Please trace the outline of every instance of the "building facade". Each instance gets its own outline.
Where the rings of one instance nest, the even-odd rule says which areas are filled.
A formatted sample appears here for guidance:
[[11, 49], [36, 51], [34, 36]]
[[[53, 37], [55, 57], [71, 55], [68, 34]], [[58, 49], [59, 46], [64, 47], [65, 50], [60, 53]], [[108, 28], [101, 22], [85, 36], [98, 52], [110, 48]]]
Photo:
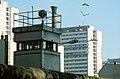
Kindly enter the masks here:
[[[9, 37], [8, 41], [9, 39], [8, 44], [8, 57], [9, 55], [8, 60], [8, 64], [13, 65], [13, 51], [16, 49], [15, 44], [13, 41], [13, 36], [12, 29], [14, 25], [14, 18], [19, 18], [17, 17], [12, 16], [15, 14], [13, 13], [18, 13], [19, 11], [19, 10], [13, 7], [11, 7], [7, 4], [9, 3], [4, 0], [0, 0], [0, 35], [8, 35]], [[17, 26], [19, 26], [17, 22], [16, 25]], [[1, 53], [3, 53], [2, 51]]]
[[60, 52], [60, 71], [63, 72], [64, 72], [64, 46], [63, 45], [59, 45], [58, 48], [58, 52]]
[[78, 40], [78, 42], [74, 44], [64, 44], [64, 71], [67, 72], [77, 74], [81, 74], [91, 76], [97, 76], [100, 69], [101, 69], [102, 65], [102, 59], [101, 55], [102, 49], [102, 32], [98, 30], [94, 29], [95, 28], [89, 25], [87, 26], [82, 26], [72, 27], [62, 28], [61, 42], [63, 43], [71, 40]]

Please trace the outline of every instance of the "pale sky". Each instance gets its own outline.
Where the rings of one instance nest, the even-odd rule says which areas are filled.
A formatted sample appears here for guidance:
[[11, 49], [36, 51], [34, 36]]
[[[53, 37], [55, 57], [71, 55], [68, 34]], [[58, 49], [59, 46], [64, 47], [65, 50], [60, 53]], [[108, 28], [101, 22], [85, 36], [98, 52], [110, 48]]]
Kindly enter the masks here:
[[[35, 10], [39, 10], [44, 9], [48, 11], [52, 11], [51, 10], [50, 6], [53, 6], [54, 5], [58, 7], [57, 12], [62, 15], [62, 27], [74, 26], [83, 25], [91, 25], [95, 27], [97, 29], [102, 31], [103, 35], [103, 39], [102, 56], [103, 60], [106, 60], [112, 58], [119, 58], [120, 56], [120, 38], [119, 34], [120, 34], [120, 0], [6, 0], [9, 2], [9, 6], [18, 8], [21, 12], [25, 11], [29, 11], [31, 10], [31, 6], [35, 6], [34, 7]], [[83, 16], [81, 12], [82, 10], [85, 14], [88, 13], [89, 13], [89, 15]], [[85, 3], [89, 4], [89, 7], [85, 6], [82, 6], [83, 3]]]

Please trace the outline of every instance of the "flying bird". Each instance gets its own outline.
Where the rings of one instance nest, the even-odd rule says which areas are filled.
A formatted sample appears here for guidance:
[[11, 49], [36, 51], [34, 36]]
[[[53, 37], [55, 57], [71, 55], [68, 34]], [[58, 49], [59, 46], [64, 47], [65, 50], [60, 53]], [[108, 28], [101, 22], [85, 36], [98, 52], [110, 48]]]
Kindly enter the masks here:
[[85, 14], [81, 11], [82, 15], [84, 16], [89, 15], [89, 13]]
[[90, 6], [86, 3], [85, 3], [83, 4], [81, 5], [83, 6]]

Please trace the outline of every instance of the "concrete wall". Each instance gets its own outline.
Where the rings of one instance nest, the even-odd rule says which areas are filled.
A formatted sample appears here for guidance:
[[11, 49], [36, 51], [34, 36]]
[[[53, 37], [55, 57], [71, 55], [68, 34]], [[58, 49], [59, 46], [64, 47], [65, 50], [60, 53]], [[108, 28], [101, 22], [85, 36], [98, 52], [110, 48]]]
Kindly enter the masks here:
[[44, 55], [44, 68], [47, 69], [53, 70], [60, 71], [60, 55], [57, 55], [49, 53], [50, 54], [47, 53], [45, 54]]
[[13, 66], [0, 64], [0, 79], [106, 79], [108, 78], [93, 77], [81, 75], [74, 74], [64, 73], [59, 72], [55, 71], [45, 70], [47, 69], [32, 68], [31, 67], [27, 68], [22, 67], [18, 66]]
[[15, 65], [27, 67], [36, 67], [40, 68], [42, 63], [41, 64], [42, 59], [41, 58], [41, 54], [37, 52], [41, 52], [39, 51], [18, 51], [20, 52], [15, 52], [14, 57], [14, 61]]
[[45, 40], [54, 42], [59, 43], [60, 41], [60, 35], [58, 34], [60, 34], [58, 29], [54, 29], [54, 31], [52, 31], [52, 28], [47, 26], [44, 26], [44, 27], [40, 25], [35, 25], [32, 27], [27, 26], [29, 27], [24, 27], [20, 28], [22, 27], [17, 28], [13, 28], [14, 37], [16, 38], [14, 40], [15, 42], [20, 41], [33, 40], [37, 39], [35, 40], [44, 39]]
[[52, 51], [44, 50], [32, 50], [28, 51], [18, 51], [14, 53], [15, 56], [14, 57], [15, 65], [27, 67], [32, 67], [43, 68], [53, 70], [60, 71], [60, 53]]
[[38, 31], [40, 32], [31, 32], [21, 33], [15, 34], [15, 41], [23, 41], [30, 40], [41, 39], [42, 37], [42, 31]]

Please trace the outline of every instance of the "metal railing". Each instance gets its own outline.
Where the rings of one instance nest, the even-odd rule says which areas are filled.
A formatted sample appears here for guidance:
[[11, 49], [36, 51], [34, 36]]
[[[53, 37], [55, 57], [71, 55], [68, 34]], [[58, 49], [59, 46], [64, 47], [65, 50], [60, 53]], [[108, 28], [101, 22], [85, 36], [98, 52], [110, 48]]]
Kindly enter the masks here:
[[[22, 12], [18, 13], [14, 13], [14, 26], [16, 26], [16, 22], [18, 22], [20, 27], [33, 26], [33, 25], [42, 24], [42, 17], [41, 19], [39, 15], [38, 14], [38, 13], [40, 10], [33, 11], [33, 8], [32, 11]], [[52, 27], [52, 13], [47, 11], [47, 15], [44, 19], [44, 24], [45, 26], [49, 26]], [[57, 15], [53, 17], [56, 17], [56, 21], [55, 21], [57, 25], [57, 28], [61, 28], [61, 26], [62, 16], [57, 14], [55, 14]]]

